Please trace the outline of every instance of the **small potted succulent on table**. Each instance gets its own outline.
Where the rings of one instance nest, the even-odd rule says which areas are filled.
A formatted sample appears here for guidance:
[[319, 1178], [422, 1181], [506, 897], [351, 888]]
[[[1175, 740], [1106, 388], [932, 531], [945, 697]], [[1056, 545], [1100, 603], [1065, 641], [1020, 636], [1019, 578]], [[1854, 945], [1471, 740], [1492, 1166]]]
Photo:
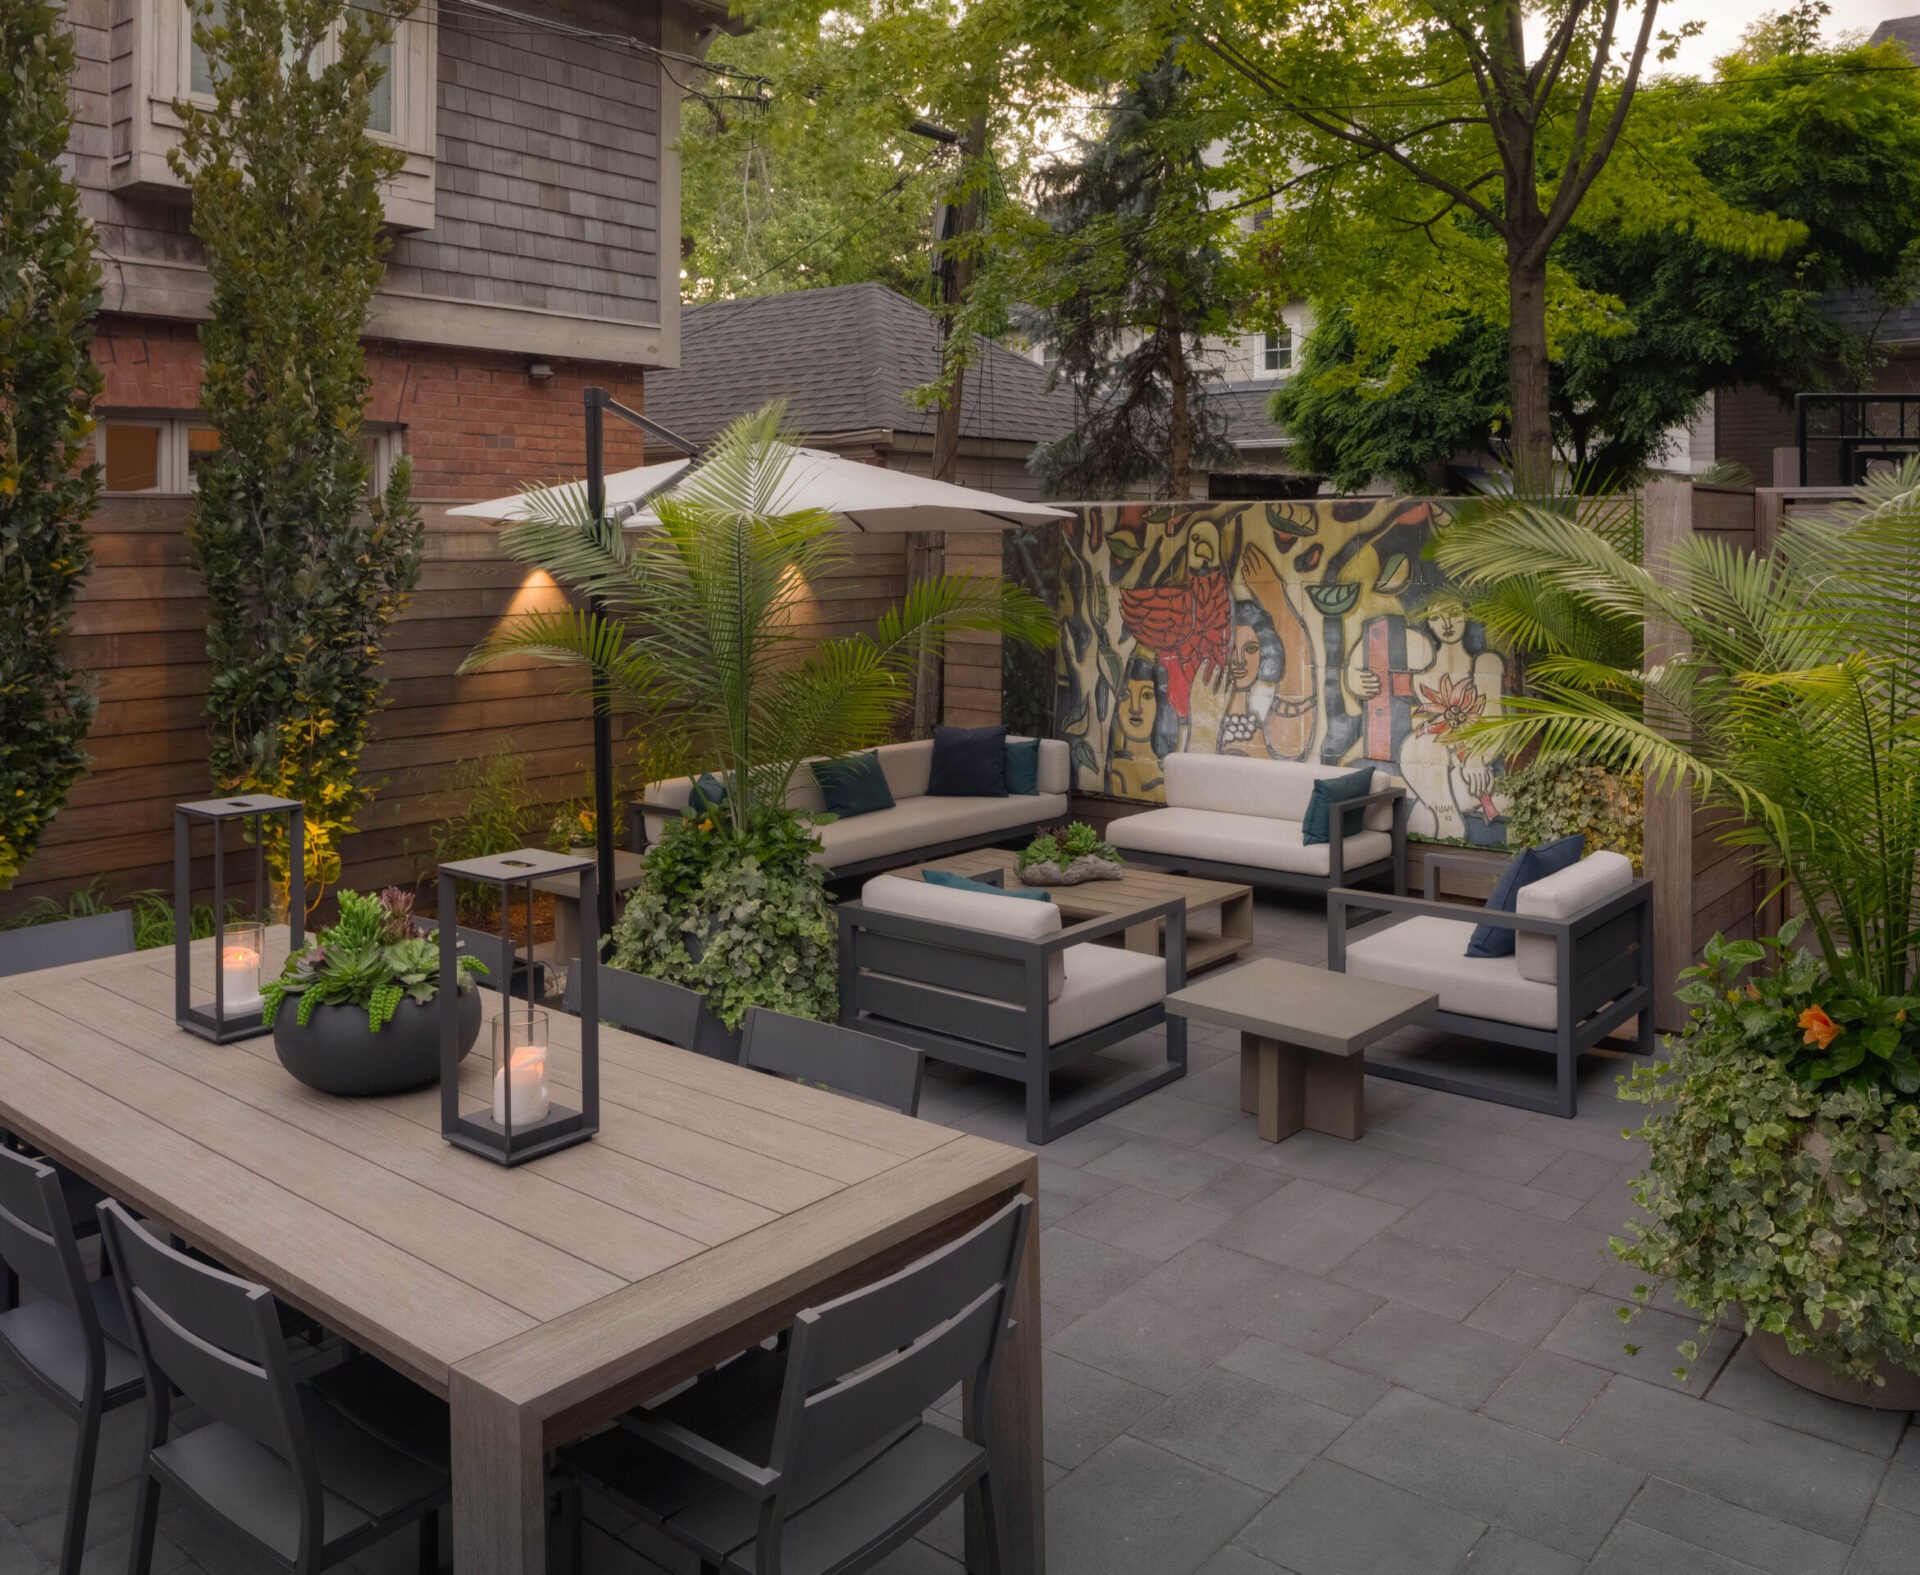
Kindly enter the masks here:
[[1057, 833], [1043, 833], [1017, 855], [1018, 878], [1028, 886], [1073, 885], [1095, 880], [1118, 879], [1124, 874], [1120, 853], [1086, 823], [1072, 822]]
[[[439, 1075], [439, 1016], [433, 1005], [441, 987], [439, 941], [412, 917], [414, 894], [391, 886], [377, 896], [341, 891], [338, 921], [288, 960], [282, 975], [262, 988], [264, 1020], [272, 1027], [277, 1056], [295, 1079], [325, 1093], [353, 1096], [388, 1095], [433, 1083]], [[482, 1024], [481, 999], [471, 976], [488, 972], [480, 958], [462, 955], [456, 972], [461, 1055], [471, 1049]]]

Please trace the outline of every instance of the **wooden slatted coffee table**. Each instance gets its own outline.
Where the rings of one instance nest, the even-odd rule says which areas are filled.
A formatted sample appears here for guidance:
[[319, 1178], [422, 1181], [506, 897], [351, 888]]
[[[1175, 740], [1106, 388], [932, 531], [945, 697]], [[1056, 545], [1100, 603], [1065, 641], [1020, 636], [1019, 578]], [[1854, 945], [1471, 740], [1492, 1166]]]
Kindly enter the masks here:
[[1257, 1113], [1259, 1136], [1273, 1143], [1306, 1129], [1356, 1141], [1364, 1132], [1364, 1050], [1390, 1033], [1425, 1019], [1437, 1006], [1436, 994], [1264, 957], [1167, 996], [1166, 1011], [1192, 1020], [1242, 1031], [1242, 1109]]
[[[1181, 898], [1187, 907], [1187, 970], [1189, 975], [1242, 956], [1252, 945], [1252, 891], [1249, 886], [1171, 874], [1150, 867], [1128, 864], [1119, 879], [1037, 888], [1050, 892], [1066, 923], [1081, 922]], [[977, 879], [997, 873], [1008, 889], [1025, 889], [1017, 874], [1017, 854], [1007, 849], [987, 848], [956, 854], [892, 872], [913, 879], [929, 868]], [[1164, 951], [1163, 921], [1155, 920], [1124, 932], [1126, 949], [1158, 955]], [[1219, 933], [1195, 932], [1193, 917], [1213, 909], [1219, 912]]]

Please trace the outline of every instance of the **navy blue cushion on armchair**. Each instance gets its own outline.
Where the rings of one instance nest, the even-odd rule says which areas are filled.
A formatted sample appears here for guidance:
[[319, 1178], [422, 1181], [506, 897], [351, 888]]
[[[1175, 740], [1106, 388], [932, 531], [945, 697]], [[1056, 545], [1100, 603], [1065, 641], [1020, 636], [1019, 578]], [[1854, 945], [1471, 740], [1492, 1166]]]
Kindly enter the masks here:
[[[1585, 856], [1585, 835], [1577, 834], [1554, 842], [1523, 850], [1512, 858], [1485, 904], [1487, 911], [1515, 913], [1517, 893], [1527, 885], [1572, 866]], [[1493, 958], [1515, 955], [1515, 934], [1514, 930], [1484, 925], [1476, 925], [1464, 955], [1476, 958]]]

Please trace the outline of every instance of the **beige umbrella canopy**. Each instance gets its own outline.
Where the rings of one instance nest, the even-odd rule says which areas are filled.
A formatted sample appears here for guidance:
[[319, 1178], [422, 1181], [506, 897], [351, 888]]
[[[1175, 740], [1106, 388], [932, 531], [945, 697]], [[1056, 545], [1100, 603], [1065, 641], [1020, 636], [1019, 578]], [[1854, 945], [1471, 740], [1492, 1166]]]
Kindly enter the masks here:
[[[775, 508], [777, 512], [824, 511], [862, 532], [976, 531], [1017, 528], [1070, 518], [1070, 511], [855, 461], [818, 449], [792, 447]], [[636, 527], [656, 522], [644, 505], [653, 495], [667, 490], [680, 497], [698, 498], [701, 478], [696, 461], [682, 459], [608, 474], [605, 482], [607, 515]], [[518, 494], [452, 509], [454, 515], [504, 521], [525, 519], [532, 513], [527, 494]], [[584, 506], [586, 492], [583, 480], [550, 489], [557, 496]]]

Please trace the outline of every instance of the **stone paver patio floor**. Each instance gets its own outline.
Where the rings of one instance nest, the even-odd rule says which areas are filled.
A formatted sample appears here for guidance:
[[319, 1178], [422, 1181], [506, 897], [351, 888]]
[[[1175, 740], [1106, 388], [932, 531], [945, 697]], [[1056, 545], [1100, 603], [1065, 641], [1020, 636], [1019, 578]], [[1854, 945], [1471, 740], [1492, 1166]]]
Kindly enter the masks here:
[[[1825, 1402], [1774, 1379], [1729, 1331], [1714, 1336], [1684, 1387], [1671, 1372], [1691, 1321], [1656, 1309], [1624, 1331], [1615, 1314], [1635, 1279], [1605, 1251], [1627, 1217], [1636, 1153], [1618, 1134], [1638, 1113], [1612, 1098], [1613, 1062], [1592, 1067], [1575, 1122], [1368, 1079], [1369, 1133], [1355, 1145], [1308, 1132], [1269, 1146], [1239, 1110], [1236, 1036], [1197, 1028], [1188, 1078], [1050, 1145], [1041, 1156], [1049, 1575], [1911, 1575], [1920, 1570], [1920, 1433], [1908, 1418]], [[38, 1575], [56, 1560], [72, 1430], [0, 1361], [0, 1575]], [[107, 1419], [87, 1571], [124, 1571], [138, 1407]], [[1012, 1085], [932, 1069], [923, 1116], [1018, 1144], [1023, 1122]], [[601, 1502], [589, 1506], [588, 1570], [646, 1575], [693, 1569]], [[157, 1571], [241, 1571], [254, 1564], [174, 1501], [163, 1514]], [[1325, 924], [1317, 905], [1262, 896], [1256, 906], [1257, 953], [1322, 964]], [[959, 1515], [949, 1512], [883, 1566], [888, 1575], [959, 1575]], [[406, 1537], [359, 1561], [365, 1569], [412, 1571], [413, 1543]]]

